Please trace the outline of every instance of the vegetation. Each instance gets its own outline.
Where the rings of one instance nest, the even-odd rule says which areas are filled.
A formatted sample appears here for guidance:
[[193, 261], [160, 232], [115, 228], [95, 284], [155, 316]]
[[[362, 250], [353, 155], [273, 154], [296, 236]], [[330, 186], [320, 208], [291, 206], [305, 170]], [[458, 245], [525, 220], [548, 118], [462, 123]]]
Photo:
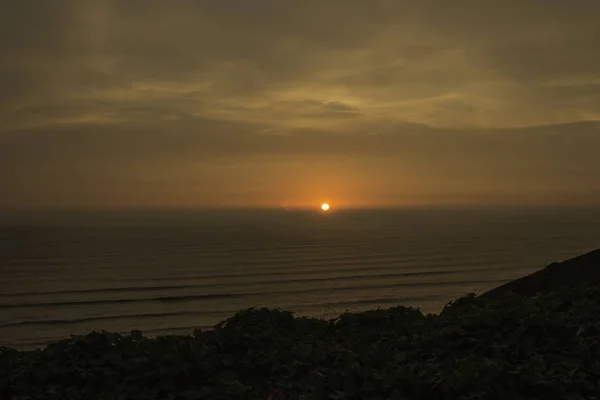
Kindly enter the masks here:
[[600, 399], [600, 287], [564, 290], [534, 297], [513, 296], [492, 300], [469, 295], [447, 305], [439, 315], [423, 315], [418, 310], [402, 307], [344, 314], [331, 321], [295, 317], [289, 312], [266, 309], [251, 309], [239, 312], [210, 331], [197, 331], [191, 336], [163, 336], [151, 339], [134, 330], [128, 336], [105, 332], [73, 337], [34, 351], [22, 352], [6, 348], [0, 350], [0, 397], [21, 399], [334, 399]]

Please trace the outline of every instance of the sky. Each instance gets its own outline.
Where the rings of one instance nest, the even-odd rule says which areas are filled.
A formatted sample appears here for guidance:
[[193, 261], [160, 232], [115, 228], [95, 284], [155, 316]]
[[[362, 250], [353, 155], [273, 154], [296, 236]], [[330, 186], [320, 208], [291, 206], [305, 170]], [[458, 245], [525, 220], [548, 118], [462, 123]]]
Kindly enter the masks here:
[[335, 207], [416, 206], [425, 205], [600, 204], [600, 23], [600, 2], [591, 0], [301, 0], [3, 0], [0, 28], [0, 209], [77, 208], [311, 207], [328, 200]]

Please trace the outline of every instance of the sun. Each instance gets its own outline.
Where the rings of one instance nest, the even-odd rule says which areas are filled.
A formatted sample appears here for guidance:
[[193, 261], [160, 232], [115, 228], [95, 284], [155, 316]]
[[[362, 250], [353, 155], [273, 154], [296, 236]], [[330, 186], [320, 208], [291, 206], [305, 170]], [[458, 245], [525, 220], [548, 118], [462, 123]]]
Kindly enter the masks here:
[[321, 209], [324, 211], [328, 211], [330, 208], [330, 207], [328, 203], [324, 203], [321, 205]]

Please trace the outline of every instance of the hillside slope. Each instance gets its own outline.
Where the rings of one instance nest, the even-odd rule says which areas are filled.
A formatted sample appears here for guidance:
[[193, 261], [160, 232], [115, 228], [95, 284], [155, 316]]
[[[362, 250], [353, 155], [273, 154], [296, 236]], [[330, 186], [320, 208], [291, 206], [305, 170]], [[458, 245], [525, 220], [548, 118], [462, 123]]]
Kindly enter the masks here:
[[553, 263], [541, 270], [518, 279], [509, 282], [493, 289], [481, 295], [481, 297], [488, 298], [495, 298], [506, 295], [511, 292], [524, 296], [533, 295], [537, 293], [548, 293], [562, 287], [581, 287], [598, 284], [600, 283], [600, 248], [588, 253], [560, 262]]

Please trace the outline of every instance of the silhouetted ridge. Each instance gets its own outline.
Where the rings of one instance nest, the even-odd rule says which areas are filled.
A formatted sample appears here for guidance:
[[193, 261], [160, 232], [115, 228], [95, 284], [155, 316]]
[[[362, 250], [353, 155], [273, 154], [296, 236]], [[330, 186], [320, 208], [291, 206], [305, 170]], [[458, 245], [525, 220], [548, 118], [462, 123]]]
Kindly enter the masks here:
[[518, 279], [509, 282], [484, 293], [481, 297], [491, 298], [503, 296], [511, 292], [520, 295], [533, 295], [537, 293], [546, 293], [557, 290], [562, 287], [567, 287], [574, 288], [600, 284], [600, 248], [588, 253], [572, 258], [562, 262], [554, 262], [541, 270]]

